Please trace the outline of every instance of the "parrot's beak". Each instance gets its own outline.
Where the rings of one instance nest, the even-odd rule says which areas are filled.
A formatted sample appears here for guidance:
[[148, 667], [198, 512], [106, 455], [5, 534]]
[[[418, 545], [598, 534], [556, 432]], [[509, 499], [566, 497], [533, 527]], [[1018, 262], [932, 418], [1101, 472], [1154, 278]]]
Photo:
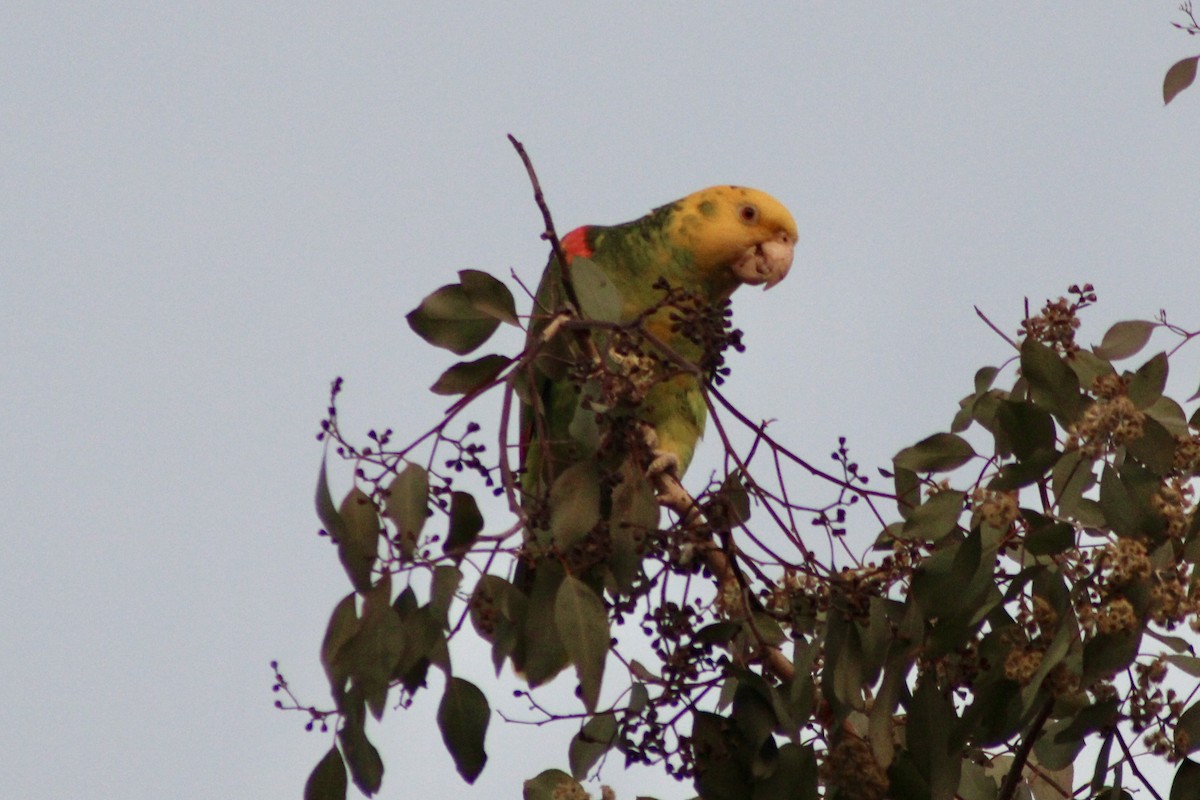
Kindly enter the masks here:
[[763, 285], [765, 289], [769, 289], [783, 280], [787, 275], [792, 265], [794, 255], [795, 239], [782, 231], [777, 237], [747, 249], [732, 265], [733, 272], [741, 282], [750, 285]]

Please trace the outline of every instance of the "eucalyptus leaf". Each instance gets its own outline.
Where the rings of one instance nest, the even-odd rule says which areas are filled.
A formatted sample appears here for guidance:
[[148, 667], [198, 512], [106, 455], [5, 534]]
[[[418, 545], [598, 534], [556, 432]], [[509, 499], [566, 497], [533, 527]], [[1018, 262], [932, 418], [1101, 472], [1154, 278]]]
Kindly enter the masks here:
[[609, 713], [592, 716], [571, 740], [568, 750], [568, 759], [574, 779], [583, 780], [603, 755], [611, 749], [616, 742], [617, 725], [615, 716]]
[[447, 681], [444, 693], [437, 712], [437, 723], [444, 742], [454, 761], [457, 771], [469, 783], [473, 783], [482, 771], [488, 758], [484, 747], [487, 729], [490, 721], [490, 707], [485, 696], [473, 683], [459, 677], [451, 677]]
[[511, 292], [503, 282], [488, 273], [477, 270], [461, 270], [458, 274], [462, 286], [468, 300], [475, 309], [501, 321], [515, 326], [519, 324], [514, 300]]
[[333, 746], [311, 772], [304, 788], [303, 800], [344, 800], [347, 792], [348, 782], [345, 765], [337, 747]]
[[443, 547], [444, 552], [454, 558], [456, 562], [461, 562], [484, 526], [484, 521], [474, 497], [467, 492], [455, 491], [451, 495], [451, 501], [449, 519], [449, 531]]
[[476, 308], [467, 292], [461, 284], [451, 284], [440, 288], [426, 297], [417, 308], [406, 316], [410, 328], [429, 343], [460, 355], [465, 355], [482, 345], [494, 332], [500, 323], [494, 316]]
[[1127, 389], [1129, 398], [1140, 409], [1148, 408], [1158, 401], [1164, 391], [1169, 372], [1169, 362], [1165, 353], [1160, 352], [1138, 368], [1131, 378]]
[[1113, 324], [1105, 334], [1100, 345], [1093, 348], [1093, 352], [1099, 357], [1110, 360], [1121, 360], [1135, 355], [1146, 345], [1158, 323], [1142, 320], [1127, 320]]
[[397, 542], [401, 552], [402, 560], [410, 560], [415, 552], [417, 542], [428, 515], [429, 480], [427, 471], [417, 464], [409, 463], [396, 476], [389, 485], [385, 505], [384, 514], [397, 528]]
[[1200, 764], [1191, 759], [1183, 759], [1173, 779], [1168, 800], [1200, 800]]
[[594, 711], [598, 700], [606, 662], [611, 643], [607, 612], [600, 597], [577, 577], [567, 575], [559, 588], [555, 601], [555, 623], [567, 653], [576, 670], [584, 703], [589, 711]]
[[[1181, 92], [1188, 88], [1195, 79], [1197, 71], [1197, 64], [1200, 56], [1192, 56], [1181, 60], [1172, 65], [1165, 75], [1162, 89], [1164, 105], [1168, 104]], [[1176, 800], [1173, 794], [1171, 800]]]
[[550, 516], [550, 529], [554, 542], [564, 549], [574, 546], [596, 525], [600, 518], [600, 473], [596, 462], [590, 459], [573, 464], [557, 477], [549, 492]]
[[1022, 342], [1020, 360], [1023, 378], [1028, 382], [1033, 401], [1052, 413], [1065, 423], [1073, 422], [1082, 413], [1088, 402], [1080, 390], [1079, 378], [1075, 373], [1054, 350], [1030, 338]]
[[344, 720], [338, 735], [343, 755], [354, 783], [363, 793], [369, 796], [377, 792], [381, 786], [384, 769], [384, 764], [377, 750], [367, 737], [362, 718], [348, 718]]
[[378, 543], [382, 532], [378, 513], [372, 498], [355, 486], [344, 498], [338, 512], [343, 524], [341, 534], [337, 541], [339, 559], [356, 590], [363, 593], [371, 587], [371, 571], [378, 554]]
[[976, 454], [967, 441], [956, 434], [946, 433], [938, 433], [924, 439], [914, 445], [900, 451], [893, 459], [896, 467], [916, 472], [942, 472], [952, 470], [962, 465]]
[[491, 354], [469, 362], [460, 362], [450, 367], [436, 380], [431, 389], [434, 394], [445, 395], [468, 394], [492, 382], [512, 361], [507, 357], [495, 354]]

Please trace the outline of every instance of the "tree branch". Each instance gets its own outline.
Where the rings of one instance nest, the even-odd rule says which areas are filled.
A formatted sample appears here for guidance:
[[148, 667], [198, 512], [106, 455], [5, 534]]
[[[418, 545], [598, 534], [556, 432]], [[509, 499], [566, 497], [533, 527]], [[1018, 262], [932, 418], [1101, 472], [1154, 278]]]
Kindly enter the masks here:
[[532, 162], [522, 143], [511, 134], [507, 134], [508, 139], [517, 152], [525, 167], [533, 189], [535, 202], [542, 215], [545, 226], [541, 238], [549, 242], [554, 256], [560, 265], [564, 289], [568, 301], [577, 312], [581, 307], [570, 276], [569, 263], [556, 231], [549, 208]]
[[1012, 800], [1018, 787], [1031, 751], [1039, 736], [1053, 709], [1054, 703], [1052, 698], [1047, 700], [1030, 726], [1029, 730], [1014, 754], [1013, 762], [997, 796], [997, 800]]

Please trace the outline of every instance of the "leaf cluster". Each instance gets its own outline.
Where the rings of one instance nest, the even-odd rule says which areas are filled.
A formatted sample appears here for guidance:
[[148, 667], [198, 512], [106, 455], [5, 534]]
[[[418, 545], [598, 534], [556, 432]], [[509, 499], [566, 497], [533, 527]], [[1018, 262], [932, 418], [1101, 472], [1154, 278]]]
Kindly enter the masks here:
[[[1162, 319], [1117, 323], [1094, 348], [1078, 344], [1079, 313], [1097, 299], [1088, 285], [1025, 319], [1010, 362], [980, 369], [948, 427], [902, 450], [881, 474], [891, 487], [877, 490], [840, 440], [833, 473], [815, 468], [728, 405], [710, 383], [712, 421], [727, 452], [728, 469], [664, 522], [628, 412], [639, 403], [628, 354], [658, 358], [655, 370], [680, 369], [635, 323], [618, 322], [610, 290], [583, 264], [572, 276], [581, 308], [544, 309], [542, 332], [556, 323], [562, 335], [532, 336], [523, 353], [455, 364], [433, 390], [463, 396], [434, 430], [395, 450], [388, 431], [355, 448], [338, 429], [334, 402], [322, 431], [355, 466], [356, 486], [335, 506], [321, 468], [316, 508], [353, 587], [331, 614], [322, 650], [337, 722], [336, 742], [309, 776], [308, 798], [343, 797], [350, 779], [367, 795], [380, 788], [384, 761], [366, 736], [367, 716], [381, 719], [393, 696], [401, 707], [426, 688], [430, 666], [445, 675], [437, 726], [460, 774], [471, 783], [485, 767], [492, 706], [486, 690], [454, 674], [453, 638], [472, 635], [489, 644], [497, 677], [510, 664], [529, 687], [519, 692], [539, 721], [574, 725], [563, 764], [528, 781], [526, 797], [586, 796], [582, 783], [610, 757], [655, 766], [693, 785], [701, 798], [1012, 798], [1020, 789], [1040, 798], [1124, 793], [1128, 774], [1147, 787], [1135, 750], [1179, 763], [1175, 789], [1185, 793], [1199, 767], [1186, 757], [1200, 747], [1200, 707], [1193, 696], [1200, 665], [1185, 634], [1200, 626], [1196, 566], [1200, 537], [1194, 490], [1200, 470], [1200, 414], [1165, 394], [1172, 349], [1125, 368], [1156, 334], [1195, 337]], [[577, 386], [572, 465], [538, 492], [507, 461], [513, 443], [504, 417], [494, 451], [478, 440], [475, 422], [452, 434], [458, 416], [485, 390], [503, 391], [506, 409], [548, 362]], [[464, 270], [458, 284], [439, 289], [408, 317], [415, 332], [460, 356], [480, 348], [501, 323], [519, 324], [511, 294], [500, 280]], [[579, 705], [564, 709], [541, 705], [534, 690], [572, 667]], [[799, 474], [834, 496], [808, 506], [792, 499]], [[464, 479], [507, 497], [507, 521], [501, 522]], [[729, 418], [753, 428], [756, 443], [739, 453], [724, 430]], [[847, 546], [852, 529], [875, 533], [870, 552], [856, 556]], [[1091, 770], [1075, 774], [1086, 743], [1098, 745]], [[732, 347], [723, 322], [711, 338]]]

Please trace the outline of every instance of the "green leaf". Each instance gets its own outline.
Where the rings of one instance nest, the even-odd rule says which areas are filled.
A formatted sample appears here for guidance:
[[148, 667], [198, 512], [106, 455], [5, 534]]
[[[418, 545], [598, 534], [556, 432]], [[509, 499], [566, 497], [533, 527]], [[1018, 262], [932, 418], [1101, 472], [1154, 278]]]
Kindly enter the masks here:
[[474, 350], [486, 341], [498, 327], [499, 320], [475, 307], [463, 286], [459, 284], [451, 284], [440, 288], [426, 297], [418, 308], [408, 314], [406, 318], [412, 330], [431, 344], [451, 351], [458, 355], [464, 355]]
[[747, 632], [756, 639], [760, 639], [763, 644], [777, 647], [789, 640], [778, 621], [768, 614], [756, 611], [753, 615], [753, 630], [747, 625]]
[[1036, 457], [1028, 461], [1020, 461], [1002, 465], [997, 475], [986, 485], [991, 491], [1010, 491], [1028, 486], [1044, 478], [1047, 472], [1057, 460], [1057, 453], [1053, 451], [1041, 451]]
[[1111, 747], [1116, 731], [1112, 729], [1104, 733], [1103, 737], [1095, 763], [1093, 775], [1089, 788], [1093, 796], [1097, 796], [1103, 788], [1105, 779], [1109, 771]]
[[573, 797], [583, 797], [587, 794], [583, 787], [563, 771], [556, 769], [548, 769], [523, 784], [523, 800], [560, 800]]
[[514, 668], [534, 688], [550, 680], [569, 664], [569, 659], [555, 621], [555, 599], [565, 575], [564, 566], [558, 561], [551, 558], [538, 561], [533, 572], [533, 585], [529, 593], [524, 614], [512, 655]]
[[1128, 394], [1130, 399], [1140, 410], [1151, 406], [1161, 397], [1165, 387], [1169, 369], [1168, 360], [1166, 354], [1160, 352], [1140, 367], [1133, 376], [1128, 387]]
[[397, 542], [401, 552], [402, 561], [410, 561], [415, 551], [418, 539], [428, 515], [428, 502], [429, 486], [428, 475], [425, 469], [418, 465], [410, 463], [393, 479], [388, 488], [384, 514], [397, 527]]
[[346, 717], [338, 736], [344, 757], [355, 785], [365, 794], [369, 796], [378, 791], [381, 785], [384, 769], [384, 765], [378, 751], [368, 739], [365, 733], [364, 720], [360, 717]]
[[998, 793], [998, 783], [986, 774], [983, 766], [965, 758], [962, 763], [962, 773], [957, 791], [959, 797], [963, 800], [996, 800]]
[[461, 561], [475, 541], [484, 526], [484, 520], [472, 495], [466, 492], [454, 491], [451, 495], [449, 519], [449, 531], [442, 550], [454, 558], [457, 563]]
[[653, 487], [642, 471], [627, 461], [621, 472], [622, 481], [613, 489], [611, 503], [610, 535], [611, 549], [608, 565], [619, 594], [629, 594], [633, 589], [634, 583], [641, 570], [641, 561], [646, 541], [650, 533], [657, 530], [661, 511], [656, 499]]
[[693, 712], [691, 741], [696, 763], [696, 788], [700, 797], [706, 800], [740, 800], [751, 797], [751, 776], [741, 763], [747, 754], [736, 749], [730, 721], [720, 715], [697, 710]]
[[609, 322], [619, 322], [621, 318], [622, 298], [620, 292], [600, 267], [588, 258], [577, 257], [572, 260], [569, 268], [570, 278], [581, 306], [582, 315], [588, 319]]
[[978, 369], [975, 375], [973, 384], [977, 395], [982, 394], [991, 388], [999, 371], [998, 367], [989, 366]]
[[[1162, 89], [1164, 105], [1168, 104], [1181, 92], [1189, 87], [1193, 82], [1196, 76], [1198, 59], [1200, 61], [1200, 56], [1193, 56], [1179, 61], [1170, 67], [1165, 75]], [[1172, 800], [1176, 800], [1173, 795]]]
[[354, 634], [335, 654], [334, 670], [349, 676], [355, 687], [360, 690], [376, 719], [382, 716], [393, 671], [405, 648], [404, 628], [398, 613], [391, 604], [391, 578], [385, 574], [377, 584], [365, 593], [361, 618]]
[[1186, 414], [1178, 402], [1167, 396], [1162, 396], [1154, 403], [1143, 410], [1147, 416], [1153, 418], [1165, 427], [1171, 434], [1185, 436], [1189, 434]]
[[1174, 742], [1177, 749], [1186, 755], [1200, 749], [1200, 703], [1195, 703], [1183, 711], [1174, 729]]
[[[752, 774], [759, 779], [770, 772], [777, 751], [771, 748], [772, 733], [780, 723], [773, 711], [771, 702], [753, 685], [755, 676], [747, 675], [737, 682], [732, 704], [731, 720], [755, 756], [752, 766]], [[757, 688], [769, 693], [769, 689], [764, 684]], [[763, 753], [764, 744], [768, 746], [767, 753]]]
[[498, 676], [506, 658], [510, 656], [516, 644], [516, 636], [525, 616], [527, 598], [513, 585], [499, 576], [485, 574], [476, 583], [469, 606], [471, 619], [474, 628], [481, 638], [493, 645], [493, 664]]
[[1133, 457], [1155, 475], [1163, 476], [1172, 471], [1174, 464], [1175, 438], [1162, 424], [1150, 417], [1146, 417], [1143, 422], [1143, 436], [1125, 443], [1127, 454]]
[[774, 771], [768, 776], [755, 783], [752, 800], [819, 800], [817, 763], [814, 751], [811, 745], [800, 745], [789, 741], [779, 748]]
[[488, 273], [476, 270], [461, 270], [458, 274], [463, 289], [471, 305], [477, 310], [500, 321], [515, 326], [519, 325], [515, 304], [512, 294], [504, 283]]
[[[402, 619], [402, 630], [399, 638], [402, 644], [402, 652], [396, 660], [391, 680], [399, 680], [407, 691], [411, 694], [424, 685], [428, 668], [432, 663], [449, 674], [449, 655], [443, 630], [444, 620], [437, 620], [429, 605], [411, 608], [409, 603], [415, 603], [415, 597], [410, 594], [412, 588], [407, 588], [397, 599], [393, 606]], [[402, 602], [407, 595], [409, 602]]]
[[581, 395], [575, 408], [573, 417], [568, 427], [568, 434], [573, 442], [579, 445], [577, 453], [581, 456], [590, 456], [595, 454], [601, 443], [601, 433], [597, 418], [598, 414], [591, 401], [588, 397]]
[[749, 521], [751, 514], [751, 505], [749, 495], [738, 473], [734, 472], [726, 476], [716, 495], [722, 500], [721, 511], [718, 515], [719, 523], [709, 520], [721, 528], [731, 528], [745, 524]]
[[573, 777], [577, 780], [584, 780], [589, 772], [604, 754], [610, 750], [615, 743], [617, 730], [616, 718], [613, 714], [607, 713], [594, 716], [587, 721], [579, 732], [573, 737], [569, 746], [568, 757]]
[[494, 353], [472, 361], [457, 363], [442, 373], [430, 389], [433, 393], [441, 395], [450, 395], [467, 394], [486, 385], [495, 379], [512, 361], [508, 358]]
[[559, 588], [555, 601], [555, 623], [567, 653], [576, 670], [584, 703], [588, 711], [594, 711], [598, 700], [606, 661], [611, 643], [608, 617], [604, 604], [594, 591], [576, 577], [567, 574]]
[[1022, 343], [1020, 360], [1022, 375], [1029, 385], [1033, 401], [1048, 410], [1065, 423], [1073, 422], [1086, 407], [1087, 401], [1080, 391], [1078, 376], [1054, 350], [1032, 339], [1027, 339]]
[[[1189, 652], [1194, 652], [1192, 647], [1187, 640], [1181, 637], [1166, 635], [1147, 628], [1145, 634], [1157, 640], [1176, 653]], [[1173, 549], [1168, 545], [1166, 545], [1167, 550]]]
[[938, 492], [912, 511], [905, 523], [900, 537], [906, 540], [937, 541], [956, 528], [963, 510], [964, 492], [944, 490]]
[[1081, 349], [1074, 353], [1068, 363], [1079, 379], [1079, 386], [1084, 387], [1091, 387], [1097, 378], [1108, 375], [1115, 375], [1116, 371], [1112, 363], [1108, 360], [1100, 357], [1088, 350]]
[[921, 485], [919, 477], [913, 470], [902, 468], [897, 466], [894, 475], [895, 494], [897, 499], [897, 508], [901, 518], [907, 520], [911, 515], [914, 509], [921, 504]]
[[1073, 450], [1063, 455], [1055, 465], [1052, 472], [1052, 488], [1059, 514], [1073, 518], [1077, 513], [1084, 494], [1095, 484], [1095, 477], [1092, 471], [1093, 463], [1090, 459], [1086, 459], [1080, 450]]
[[1117, 471], [1107, 464], [1102, 472], [1099, 503], [1108, 528], [1119, 535], [1135, 537], [1141, 539], [1158, 537], [1166, 527], [1161, 514], [1153, 508], [1153, 497], [1160, 485], [1160, 479], [1152, 472], [1129, 459]]
[[1031, 402], [1001, 401], [997, 411], [997, 420], [1005, 439], [1005, 450], [1011, 451], [1018, 460], [1026, 461], [1043, 457], [1048, 453], [1053, 456], [1055, 448], [1055, 424], [1050, 414]]
[[1116, 470], [1106, 464], [1103, 469], [1101, 477], [1100, 506], [1107, 524], [1118, 535], [1133, 536], [1138, 528], [1138, 513], [1133, 498]]
[[1083, 742], [1056, 743], [1052, 737], [1064, 726], [1064, 720], [1058, 720], [1048, 724], [1045, 729], [1045, 735], [1038, 739], [1025, 771], [1025, 778], [1033, 800], [1064, 800], [1062, 791], [1059, 787], [1074, 785], [1074, 766]]
[[568, 549], [581, 541], [600, 519], [600, 476], [596, 462], [589, 459], [572, 465], [556, 478], [549, 492], [550, 516], [550, 530], [554, 542], [564, 549]]
[[1200, 658], [1190, 655], [1186, 656], [1182, 655], [1167, 655], [1164, 659], [1190, 676], [1200, 678]]
[[449, 610], [462, 579], [462, 572], [456, 567], [445, 565], [435, 567], [431, 583], [429, 609], [435, 618], [445, 627]]
[[1054, 522], [1037, 527], [1030, 531], [1026, 539], [1026, 548], [1032, 555], [1049, 556], [1056, 555], [1074, 546], [1075, 542], [1074, 529], [1072, 525], [1062, 522]]
[[333, 746], [311, 772], [304, 788], [304, 800], [345, 800], [348, 785], [346, 770], [341, 755], [336, 746]]
[[1200, 763], [1186, 758], [1180, 765], [1172, 782], [1169, 796], [1169, 800], [1200, 800]]
[[351, 592], [336, 605], [327, 625], [321, 648], [320, 658], [330, 684], [332, 693], [336, 702], [344, 694], [347, 673], [337, 656], [343, 645], [351, 639], [357, 631], [359, 622], [356, 604], [356, 593]]
[[1104, 336], [1100, 345], [1092, 348], [1093, 352], [1101, 358], [1111, 360], [1120, 360], [1131, 357], [1140, 351], [1149, 340], [1155, 328], [1158, 327], [1157, 323], [1143, 320], [1129, 320], [1118, 322], [1111, 326]]
[[373, 499], [355, 486], [345, 497], [339, 510], [339, 515], [343, 523], [343, 530], [337, 541], [339, 559], [356, 590], [363, 593], [371, 587], [371, 571], [378, 554], [378, 543], [381, 533], [379, 516]]
[[949, 433], [938, 433], [924, 439], [912, 446], [901, 450], [893, 459], [895, 466], [915, 472], [942, 472], [952, 470], [962, 465], [975, 455], [973, 449], [962, 437]]
[[1073, 717], [1066, 717], [1062, 720], [1065, 724], [1053, 737], [1057, 743], [1077, 743], [1081, 746], [1089, 734], [1109, 729], [1119, 716], [1118, 702], [1114, 700], [1106, 700], [1097, 703], [1084, 705]]
[[1107, 679], [1128, 666], [1136, 658], [1141, 637], [1135, 633], [1123, 631], [1109, 634], [1101, 633], [1090, 639], [1084, 647], [1082, 684], [1086, 685], [1097, 679]]
[[948, 746], [948, 737], [956, 719], [953, 707], [949, 700], [928, 676], [922, 676], [910, 701], [906, 732], [906, 738], [909, 750], [924, 775], [928, 776], [930, 785], [929, 797], [933, 800], [951, 800], [958, 786], [961, 767], [961, 757]]
[[318, 517], [326, 531], [334, 542], [338, 541], [341, 537], [343, 532], [343, 522], [334, 505], [328, 484], [325, 461], [323, 457], [319, 473], [315, 496], [315, 504]]
[[487, 756], [484, 746], [486, 733], [490, 720], [490, 707], [484, 694], [472, 683], [461, 678], [451, 677], [447, 681], [444, 693], [437, 712], [437, 722], [444, 742], [460, 775], [469, 783], [474, 782], [486, 764]]

